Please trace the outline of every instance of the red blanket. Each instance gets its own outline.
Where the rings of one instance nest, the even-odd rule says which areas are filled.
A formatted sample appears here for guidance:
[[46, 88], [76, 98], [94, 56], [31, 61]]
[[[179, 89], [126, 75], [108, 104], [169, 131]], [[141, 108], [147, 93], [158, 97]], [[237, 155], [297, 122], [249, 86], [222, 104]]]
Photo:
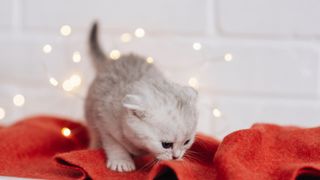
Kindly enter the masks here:
[[[221, 143], [205, 135], [198, 135], [195, 143], [183, 161], [163, 161], [156, 164], [152, 163], [151, 157], [140, 157], [135, 159], [138, 170], [130, 173], [120, 173], [109, 171], [105, 166], [105, 157], [102, 150], [86, 150], [88, 142], [87, 132], [84, 126], [66, 119], [43, 116], [39, 116], [22, 120], [10, 127], [0, 129], [0, 175], [52, 179], [140, 179], [197, 179], [201, 180], [208, 179], [221, 179], [240, 180], [257, 179], [261, 180], [290, 179], [320, 179], [320, 128], [308, 128], [284, 127], [273, 125], [261, 124], [255, 125], [250, 129], [238, 131], [226, 136]], [[68, 138], [61, 134], [61, 130], [64, 126], [71, 130], [71, 134]]]

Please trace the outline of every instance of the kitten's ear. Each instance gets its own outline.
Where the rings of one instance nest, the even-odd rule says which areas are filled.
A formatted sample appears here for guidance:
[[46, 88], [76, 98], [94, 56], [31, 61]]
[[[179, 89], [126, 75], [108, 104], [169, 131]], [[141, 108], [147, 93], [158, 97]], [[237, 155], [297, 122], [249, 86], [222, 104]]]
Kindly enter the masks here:
[[184, 89], [184, 93], [186, 94], [187, 98], [188, 98], [193, 101], [196, 101], [198, 97], [198, 93], [197, 90], [196, 90], [193, 88], [189, 86], [185, 86]]
[[144, 109], [142, 105], [142, 98], [138, 95], [127, 94], [123, 99], [122, 101], [122, 105], [127, 108], [133, 110], [144, 111]]

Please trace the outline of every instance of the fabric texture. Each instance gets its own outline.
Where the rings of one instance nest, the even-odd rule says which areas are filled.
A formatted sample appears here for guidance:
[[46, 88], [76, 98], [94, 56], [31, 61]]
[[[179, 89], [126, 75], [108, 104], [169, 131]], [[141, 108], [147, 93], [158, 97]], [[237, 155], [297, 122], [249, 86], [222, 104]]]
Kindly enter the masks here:
[[[49, 116], [37, 116], [23, 119], [10, 127], [0, 127], [0, 176], [10, 176], [51, 179], [146, 179], [200, 179], [244, 180], [257, 179], [261, 180], [304, 179], [320, 179], [320, 127], [312, 128], [285, 127], [267, 124], [256, 124], [249, 129], [237, 131], [227, 136], [220, 142], [206, 135], [198, 134], [195, 142], [182, 161], [162, 161], [155, 164], [152, 157], [148, 156], [134, 158], [138, 170], [127, 173], [119, 173], [108, 170], [105, 166], [106, 159], [102, 149], [90, 150], [86, 149], [89, 141], [87, 130], [84, 126], [69, 119]], [[66, 137], [61, 134], [61, 129], [65, 127], [71, 129], [71, 135]]]

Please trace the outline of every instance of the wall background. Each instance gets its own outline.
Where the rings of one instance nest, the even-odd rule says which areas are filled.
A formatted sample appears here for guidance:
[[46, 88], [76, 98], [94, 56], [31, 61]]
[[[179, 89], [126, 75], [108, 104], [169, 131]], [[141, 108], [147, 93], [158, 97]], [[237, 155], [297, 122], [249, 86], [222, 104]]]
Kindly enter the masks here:
[[[27, 115], [47, 113], [83, 119], [83, 97], [87, 87], [93, 76], [93, 72], [86, 51], [87, 32], [93, 20], [98, 19], [102, 28], [101, 42], [106, 50], [118, 49], [122, 52], [134, 52], [153, 57], [155, 61], [164, 72], [175, 81], [186, 84], [192, 76], [197, 78], [201, 95], [201, 120], [199, 126], [199, 130], [221, 137], [237, 129], [250, 127], [254, 122], [261, 122], [308, 126], [319, 125], [320, 119], [320, 72], [319, 57], [320, 23], [320, 2], [315, 0], [304, 1], [300, 0], [190, 0], [162, 0], [157, 1], [141, 0], [131, 1], [119, 0], [115, 1], [109, 0], [82, 1], [72, 0], [67, 1], [59, 0], [52, 1], [46, 0], [1, 0], [0, 8], [0, 107], [5, 110], [5, 116], [0, 123], [8, 125]], [[61, 89], [61, 83], [74, 72], [82, 76], [82, 85], [70, 95]], [[135, 38], [129, 43], [122, 43], [119, 38], [123, 32], [133, 33], [137, 27], [145, 28], [146, 36], [140, 39]], [[17, 94], [22, 94], [25, 98], [25, 104], [21, 107], [16, 107], [11, 100]], [[67, 37], [60, 35], [60, 27], [65, 24], [70, 25], [72, 29], [71, 35]], [[80, 63], [73, 63], [72, 58], [73, 51], [80, 51], [82, 58]], [[49, 83], [47, 74], [57, 79], [60, 85], [56, 88]], [[45, 44], [52, 45], [52, 52], [48, 54], [43, 53], [42, 49]], [[194, 42], [199, 42], [203, 45], [201, 51], [195, 51], [192, 47]], [[212, 108], [217, 108], [222, 112], [222, 117], [213, 117]], [[233, 59], [229, 62], [224, 61], [224, 53], [232, 53]]]

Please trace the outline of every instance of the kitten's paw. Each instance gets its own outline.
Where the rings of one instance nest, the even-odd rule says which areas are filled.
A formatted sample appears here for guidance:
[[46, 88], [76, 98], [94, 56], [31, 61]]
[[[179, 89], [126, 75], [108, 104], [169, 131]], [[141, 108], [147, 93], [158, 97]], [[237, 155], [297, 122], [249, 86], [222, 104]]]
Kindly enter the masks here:
[[110, 159], [109, 161], [108, 159], [107, 166], [108, 168], [114, 171], [123, 172], [127, 172], [135, 170], [135, 165], [133, 160], [131, 159], [126, 160], [128, 159], [122, 160], [124, 159], [118, 160], [114, 160]]

